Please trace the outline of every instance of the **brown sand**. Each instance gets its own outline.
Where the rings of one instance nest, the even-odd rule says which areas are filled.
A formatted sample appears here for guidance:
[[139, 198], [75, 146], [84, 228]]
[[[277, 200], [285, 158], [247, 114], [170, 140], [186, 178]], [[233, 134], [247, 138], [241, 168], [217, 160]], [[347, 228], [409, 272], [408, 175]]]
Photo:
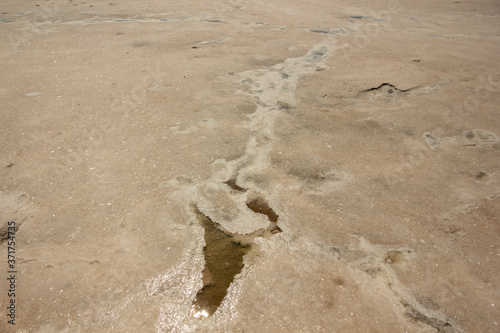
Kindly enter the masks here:
[[[0, 332], [500, 332], [500, 81], [500, 3], [494, 0], [458, 1], [405, 0], [345, 1], [271, 1], [249, 0], [191, 1], [3, 0], [0, 6], [0, 237], [0, 314]], [[268, 217], [246, 205], [257, 198], [277, 214], [279, 231], [268, 237], [257, 237], [215, 314], [194, 319], [190, 309], [203, 283], [205, 232], [197, 217], [197, 210], [230, 235], [248, 235], [271, 227]], [[15, 221], [15, 298], [9, 295], [7, 221]], [[15, 326], [8, 324], [9, 300], [15, 299]]]

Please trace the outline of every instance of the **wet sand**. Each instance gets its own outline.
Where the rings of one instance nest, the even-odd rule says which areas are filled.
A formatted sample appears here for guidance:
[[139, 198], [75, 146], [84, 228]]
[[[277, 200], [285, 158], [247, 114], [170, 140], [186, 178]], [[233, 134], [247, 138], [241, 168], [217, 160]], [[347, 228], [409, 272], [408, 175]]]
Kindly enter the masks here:
[[[161, 1], [3, 1], [0, 7], [0, 241], [1, 332], [500, 332], [500, 113], [500, 19], [500, 4], [495, 1], [282, 1], [238, 0], [172, 3]], [[208, 286], [217, 291], [205, 303], [196, 301]], [[11, 300], [15, 300], [15, 326], [8, 323]], [[8, 278], [15, 274], [15, 296], [8, 295], [13, 283]]]

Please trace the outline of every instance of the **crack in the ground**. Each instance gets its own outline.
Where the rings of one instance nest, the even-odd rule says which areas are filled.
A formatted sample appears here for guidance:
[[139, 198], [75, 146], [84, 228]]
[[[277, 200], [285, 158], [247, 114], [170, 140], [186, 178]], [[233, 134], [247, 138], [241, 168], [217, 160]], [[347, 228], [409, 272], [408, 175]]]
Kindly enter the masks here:
[[[196, 218], [205, 230], [205, 246], [203, 250], [205, 265], [202, 274], [203, 285], [196, 295], [191, 308], [191, 317], [207, 317], [216, 311], [225, 297], [232, 282], [243, 268], [243, 257], [250, 251], [256, 237], [269, 238], [282, 231], [278, 224], [278, 216], [265, 199], [270, 197], [268, 182], [263, 181], [269, 176], [265, 173], [271, 166], [271, 154], [275, 140], [274, 123], [279, 115], [297, 106], [294, 92], [301, 76], [324, 69], [326, 60], [329, 56], [331, 46], [329, 42], [318, 44], [303, 57], [287, 59], [283, 62], [264, 69], [252, 70], [236, 74], [240, 93], [253, 99], [257, 110], [248, 116], [249, 120], [243, 125], [250, 135], [245, 152], [241, 157], [230, 161], [219, 159], [213, 162], [211, 166], [212, 175], [209, 179], [197, 182], [181, 182], [176, 178], [168, 183], [179, 188], [181, 195], [189, 205], [194, 205]], [[371, 245], [366, 245], [367, 257], [360, 262], [353, 262], [362, 270], [376, 278], [381, 277], [385, 279], [386, 288], [394, 295], [395, 301], [403, 304], [409, 317], [420, 321], [443, 332], [464, 333], [459, 327], [442, 312], [430, 310], [421, 305], [401, 283], [392, 269], [388, 264], [396, 264], [404, 252], [394, 250], [382, 254], [379, 259], [371, 257], [377, 250]], [[323, 194], [322, 182], [339, 181], [337, 173], [329, 173], [308, 181]], [[361, 92], [384, 90], [388, 93], [404, 93], [416, 88], [401, 89], [390, 83], [385, 83]], [[349, 179], [348, 175], [342, 175], [343, 179]], [[322, 183], [316, 186], [316, 182]]]
[[[213, 174], [211, 179], [195, 187], [195, 193], [199, 200], [191, 202], [195, 207], [196, 218], [204, 228], [206, 245], [203, 249], [205, 257], [205, 267], [203, 271], [203, 287], [198, 291], [191, 308], [191, 316], [196, 317], [208, 317], [216, 311], [224, 298], [235, 276], [240, 273], [243, 266], [243, 257], [251, 248], [256, 237], [269, 238], [282, 231], [278, 224], [278, 216], [261, 193], [267, 193], [257, 182], [260, 170], [265, 170], [270, 164], [270, 155], [274, 141], [273, 125], [278, 114], [296, 106], [296, 101], [293, 92], [297, 87], [299, 77], [325, 67], [324, 63], [329, 51], [327, 45], [321, 43], [303, 57], [288, 59], [283, 63], [263, 69], [244, 72], [238, 75], [243, 94], [253, 98], [257, 107], [255, 112], [249, 115], [249, 120], [244, 127], [251, 133], [244, 155], [232, 161], [216, 160], [211, 167]], [[268, 225], [263, 228], [263, 218]]]
[[229, 179], [228, 181], [224, 182], [226, 184], [232, 189], [239, 192], [246, 192], [247, 190], [241, 187], [236, 184], [236, 180], [234, 179]]
[[361, 93], [367, 92], [380, 90], [383, 88], [387, 88], [387, 92], [388, 94], [392, 94], [395, 92], [408, 92], [418, 87], [415, 87], [407, 89], [400, 89], [395, 86], [395, 85], [388, 83], [382, 83], [382, 84], [376, 87], [371, 88], [361, 91]]
[[465, 333], [465, 331], [454, 321], [441, 311], [429, 309], [422, 305], [405, 286], [401, 283], [391, 265], [404, 264], [407, 258], [413, 255], [412, 249], [388, 249], [383, 246], [371, 244], [364, 237], [359, 237], [360, 243], [356, 249], [366, 253], [361, 259], [355, 261], [354, 265], [359, 269], [370, 275], [374, 279], [382, 279], [387, 287], [393, 294], [396, 301], [403, 305], [406, 311], [406, 316], [436, 329], [439, 333]]
[[438, 316], [429, 314], [429, 310], [425, 309], [420, 303], [419, 306], [423, 309], [419, 310], [404, 300], [402, 300], [401, 303], [407, 310], [407, 315], [415, 320], [416, 320], [434, 328], [440, 333], [464, 333], [466, 332], [450, 319], [440, 313]]

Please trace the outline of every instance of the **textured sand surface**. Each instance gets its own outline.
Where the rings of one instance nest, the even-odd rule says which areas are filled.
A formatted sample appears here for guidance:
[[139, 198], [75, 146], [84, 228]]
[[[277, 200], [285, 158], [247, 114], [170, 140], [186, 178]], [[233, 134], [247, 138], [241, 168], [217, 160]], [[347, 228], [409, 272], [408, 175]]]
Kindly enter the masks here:
[[[0, 302], [0, 332], [500, 332], [500, 2], [495, 0], [458, 1], [426, 0], [325, 1], [243, 0], [192, 1], [2, 0], [0, 7]], [[209, 317], [193, 315], [192, 301], [209, 278], [203, 276], [205, 239], [202, 221], [209, 221], [229, 236], [251, 241], [252, 247], [217, 311]], [[9, 288], [7, 224], [15, 220], [16, 326], [8, 323]], [[277, 224], [253, 207], [252, 201], [279, 215]]]

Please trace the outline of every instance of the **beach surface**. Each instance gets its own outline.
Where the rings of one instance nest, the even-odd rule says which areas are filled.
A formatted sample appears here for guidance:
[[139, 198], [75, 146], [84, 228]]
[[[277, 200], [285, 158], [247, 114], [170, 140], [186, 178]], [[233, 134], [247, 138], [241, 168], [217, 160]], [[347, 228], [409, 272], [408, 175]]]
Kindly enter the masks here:
[[278, 0], [156, 1], [1, 0], [0, 11], [0, 332], [397, 332], [500, 333], [500, 1], [376, 0], [372, 1]]

